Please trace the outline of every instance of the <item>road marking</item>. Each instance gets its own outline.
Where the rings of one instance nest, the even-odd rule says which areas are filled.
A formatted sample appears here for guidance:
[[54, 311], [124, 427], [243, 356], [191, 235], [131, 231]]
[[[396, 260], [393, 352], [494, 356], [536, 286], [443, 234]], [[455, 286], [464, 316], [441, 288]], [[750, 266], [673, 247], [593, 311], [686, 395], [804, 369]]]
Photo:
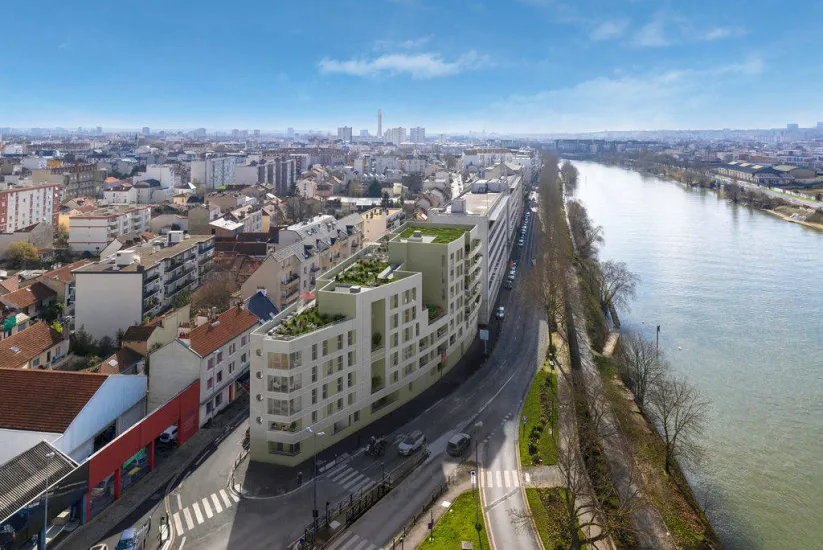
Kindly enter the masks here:
[[350, 539], [341, 546], [340, 546], [338, 550], [346, 550], [354, 544], [355, 542], [359, 540], [359, 536], [357, 534], [353, 534], [352, 538]]
[[365, 478], [362, 482], [353, 488], [352, 488], [351, 492], [355, 493], [359, 491], [364, 491], [368, 488], [372, 486], [374, 483], [370, 478]]
[[504, 483], [506, 488], [508, 488], [511, 486], [510, 473], [507, 469], [503, 472], [504, 478]]
[[351, 488], [359, 484], [366, 477], [362, 474], [357, 472], [357, 475], [347, 482], [342, 485], [347, 490], [351, 490]]
[[198, 503], [196, 502], [192, 504], [192, 508], [194, 511], [198, 524], [202, 524], [204, 520]]
[[493, 488], [494, 486], [493, 475], [492, 471], [488, 471], [484, 472], [486, 473], [486, 484], [487, 488]]
[[179, 547], [178, 546], [178, 550], [182, 550], [186, 541], [186, 537], [184, 537], [181, 539], [181, 543]]
[[220, 489], [220, 494], [224, 502], [227, 509], [231, 507], [233, 505], [232, 504], [227, 495], [224, 489]]
[[501, 472], [499, 471], [495, 471], [495, 474], [497, 487], [502, 487], [502, 479]]
[[512, 482], [514, 487], [519, 487], [520, 484], [519, 475], [517, 471], [513, 471], [512, 474]]
[[240, 498], [236, 495], [234, 493], [230, 493], [231, 498], [236, 502], [239, 502], [240, 500]]
[[193, 522], [191, 514], [188, 508], [184, 508], [183, 511], [186, 522], [186, 527], [190, 530], [194, 528], [194, 522]]
[[349, 482], [353, 479], [358, 476], [359, 472], [352, 469], [340, 478], [334, 481], [342, 485], [344, 485]]
[[179, 512], [175, 512], [173, 516], [177, 534], [178, 536], [182, 536], [183, 532], [184, 532], [182, 522], [180, 518]]
[[207, 517], [208, 518], [212, 518], [213, 516], [212, 510], [210, 505], [209, 502], [208, 497], [202, 499], [203, 507], [204, 510]]
[[183, 508], [182, 504], [182, 500], [180, 495], [179, 493], [176, 495], [177, 499], [178, 509], [182, 509]]
[[215, 509], [218, 514], [222, 512], [223, 509], [218, 498], [216, 493], [213, 493], [211, 496]]
[[329, 478], [335, 482], [340, 482], [347, 477], [353, 473], [357, 471], [348, 466], [342, 466], [334, 475]]
[[530, 483], [530, 474], [528, 473], [526, 473], [524, 474], [526, 483]]

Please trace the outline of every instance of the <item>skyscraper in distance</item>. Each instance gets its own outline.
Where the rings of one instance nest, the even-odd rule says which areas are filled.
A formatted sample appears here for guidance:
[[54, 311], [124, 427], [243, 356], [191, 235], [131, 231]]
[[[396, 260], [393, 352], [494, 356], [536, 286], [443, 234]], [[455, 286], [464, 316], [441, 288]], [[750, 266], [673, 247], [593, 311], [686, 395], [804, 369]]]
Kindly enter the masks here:
[[382, 137], [382, 109], [378, 108], [377, 132], [377, 134], [378, 138]]

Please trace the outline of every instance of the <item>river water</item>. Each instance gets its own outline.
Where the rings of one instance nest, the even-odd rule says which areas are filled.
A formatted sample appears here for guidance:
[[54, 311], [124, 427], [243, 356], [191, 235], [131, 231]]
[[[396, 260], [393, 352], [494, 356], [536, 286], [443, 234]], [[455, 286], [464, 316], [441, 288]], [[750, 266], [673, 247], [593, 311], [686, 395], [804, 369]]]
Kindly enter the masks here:
[[661, 325], [660, 346], [676, 370], [687, 375], [713, 403], [705, 438], [706, 458], [687, 473], [716, 530], [727, 548], [823, 548], [823, 268], [823, 233], [724, 200], [707, 190], [692, 190], [675, 183], [589, 162], [577, 162], [581, 178], [575, 195], [585, 204], [593, 221], [604, 228], [605, 241], [600, 258], [624, 261], [642, 278], [630, 311], [620, 314], [625, 327], [637, 328], [653, 338], [655, 325]]

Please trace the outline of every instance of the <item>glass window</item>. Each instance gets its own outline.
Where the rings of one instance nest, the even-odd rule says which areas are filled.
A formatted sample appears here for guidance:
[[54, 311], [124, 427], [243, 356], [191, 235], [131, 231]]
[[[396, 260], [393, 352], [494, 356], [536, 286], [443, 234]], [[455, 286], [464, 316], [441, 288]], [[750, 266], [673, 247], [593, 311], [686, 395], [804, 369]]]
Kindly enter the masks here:
[[208, 369], [212, 369], [214, 366], [215, 362], [214, 357], [212, 357], [208, 359], [207, 366]]
[[343, 378], [341, 377], [337, 379], [337, 391], [339, 392], [343, 390]]
[[328, 397], [328, 393], [327, 384], [324, 384], [322, 387], [322, 398], [325, 399]]
[[222, 361], [223, 359], [223, 354], [222, 350], [220, 351], [218, 351], [216, 360], [217, 360], [218, 363]]
[[207, 388], [209, 389], [213, 388], [214, 379], [211, 377], [207, 380]]
[[317, 358], [317, 344], [313, 344], [311, 350], [312, 348], [312, 360], [316, 360]]

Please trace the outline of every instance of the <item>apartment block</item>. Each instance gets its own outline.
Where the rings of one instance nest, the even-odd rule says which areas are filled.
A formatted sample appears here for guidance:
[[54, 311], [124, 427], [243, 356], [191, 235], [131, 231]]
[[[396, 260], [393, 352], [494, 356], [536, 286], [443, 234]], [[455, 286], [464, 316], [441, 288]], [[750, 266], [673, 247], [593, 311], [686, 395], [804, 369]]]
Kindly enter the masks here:
[[327, 434], [316, 442], [319, 451], [371, 424], [421, 393], [456, 364], [476, 337], [480, 299], [479, 289], [482, 258], [478, 229], [472, 226], [422, 224], [418, 226], [405, 226], [391, 237], [386, 247], [369, 246], [317, 279], [316, 301], [295, 304], [252, 332], [250, 436], [252, 460], [295, 466], [312, 456], [313, 444], [305, 428]]
[[135, 206], [133, 207], [112, 207], [74, 214], [69, 217], [69, 248], [75, 252], [89, 252], [93, 254], [99, 254], [109, 243], [122, 236], [137, 235], [150, 230], [151, 206]]
[[97, 165], [93, 163], [81, 164], [77, 163], [70, 165], [32, 170], [32, 181], [36, 184], [56, 184], [61, 186], [61, 201], [65, 201], [82, 196], [95, 196], [103, 181], [103, 172], [97, 169]]
[[235, 158], [231, 157], [222, 157], [220, 158], [210, 158], [203, 160], [192, 161], [191, 166], [191, 182], [196, 185], [203, 185], [209, 190], [234, 184], [236, 164]]
[[184, 235], [182, 231], [170, 231], [168, 235], [143, 245], [120, 251], [99, 261], [90, 263], [75, 271], [75, 327], [86, 331], [97, 339], [106, 336], [115, 338], [119, 329], [125, 331], [130, 325], [140, 325], [145, 318], [153, 318], [171, 308], [175, 297], [184, 292], [192, 292], [201, 284], [205, 273], [210, 267], [214, 253], [215, 241], [212, 235]]
[[262, 209], [249, 205], [231, 211], [221, 218], [210, 222], [211, 233], [219, 237], [235, 237], [243, 233], [258, 233], [262, 232]]
[[0, 190], [0, 233], [12, 233], [39, 223], [44, 222], [57, 227], [60, 208], [60, 184], [46, 184], [22, 187], [11, 187]]

